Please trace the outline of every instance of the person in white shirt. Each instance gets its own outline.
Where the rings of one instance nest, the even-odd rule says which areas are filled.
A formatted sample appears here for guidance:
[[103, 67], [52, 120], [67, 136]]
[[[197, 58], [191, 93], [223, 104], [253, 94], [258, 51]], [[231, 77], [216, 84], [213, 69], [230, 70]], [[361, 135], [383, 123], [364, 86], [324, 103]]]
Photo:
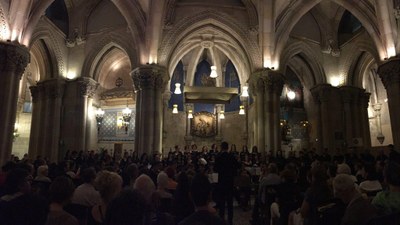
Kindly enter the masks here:
[[88, 207], [93, 207], [93, 206], [101, 203], [101, 198], [99, 193], [95, 188], [93, 184], [96, 177], [96, 171], [92, 168], [86, 168], [88, 169], [84, 169], [81, 175], [82, 179], [83, 179], [84, 183], [77, 187], [74, 193], [71, 201], [73, 204], [77, 204], [82, 205]]

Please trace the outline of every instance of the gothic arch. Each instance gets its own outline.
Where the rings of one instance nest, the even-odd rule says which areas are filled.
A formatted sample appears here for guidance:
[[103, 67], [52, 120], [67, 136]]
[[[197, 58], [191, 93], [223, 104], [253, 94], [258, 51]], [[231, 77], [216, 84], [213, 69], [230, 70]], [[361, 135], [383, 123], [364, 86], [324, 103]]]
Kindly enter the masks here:
[[39, 75], [39, 80], [37, 81], [42, 81], [48, 79], [55, 78], [54, 71], [56, 63], [56, 62], [53, 63], [54, 58], [51, 55], [50, 50], [46, 44], [44, 39], [36, 39], [30, 49], [30, 53], [32, 54], [36, 61], [38, 65]]
[[[298, 1], [292, 5], [290, 9], [285, 10], [276, 18], [279, 18], [276, 23], [275, 56], [277, 59], [284, 48], [289, 37], [289, 35], [293, 28], [305, 13], [306, 13], [318, 4], [322, 0], [314, 0], [307, 3], [302, 2]], [[344, 0], [331, 0], [346, 9], [354, 15], [360, 21], [371, 37], [382, 59], [386, 56], [386, 52], [384, 46], [383, 46], [379, 36], [379, 28], [376, 22], [377, 21], [373, 7], [370, 7], [370, 4], [365, 0], [360, 1], [356, 7], [352, 1]]]
[[183, 19], [175, 25], [174, 29], [169, 30], [164, 36], [159, 52], [159, 64], [167, 66], [165, 65], [171, 66], [171, 62], [170, 59], [177, 56], [172, 55], [177, 51], [177, 48], [185, 38], [194, 32], [197, 33], [198, 29], [209, 27], [225, 34], [229, 39], [235, 40], [235, 44], [239, 47], [239, 51], [242, 51], [247, 58], [242, 60], [249, 60], [251, 69], [262, 67], [262, 59], [255, 36], [249, 35], [248, 31], [240, 24], [228, 15], [214, 11], [204, 11], [196, 15]]
[[319, 59], [314, 55], [317, 55], [313, 51], [310, 46], [300, 41], [296, 41], [296, 42], [289, 44], [282, 53], [280, 60], [280, 64], [279, 68], [281, 68], [285, 70], [290, 61], [292, 57], [297, 56], [301, 57], [304, 62], [309, 68], [312, 74], [305, 74], [308, 76], [300, 80], [309, 81], [303, 85], [309, 88], [321, 83], [326, 83], [326, 79], [324, 70]]
[[111, 0], [115, 5], [122, 15], [126, 20], [130, 29], [132, 32], [132, 37], [139, 37], [139, 40], [135, 40], [139, 46], [140, 48], [145, 47], [140, 45], [144, 44], [145, 39], [144, 35], [144, 33], [146, 25], [146, 17], [144, 12], [141, 7], [141, 6], [137, 1], [115, 0]]
[[[373, 60], [376, 62], [380, 62], [379, 53], [372, 47], [370, 42], [364, 41], [360, 41], [355, 45], [353, 46], [350, 52], [352, 52], [355, 54], [350, 54], [344, 59], [344, 63], [341, 69], [341, 73], [345, 75], [347, 84], [355, 86], [362, 88], [362, 79], [363, 73], [361, 69], [357, 71], [357, 67], [363, 64], [366, 59], [368, 61]], [[369, 57], [365, 58], [366, 53]]]
[[34, 34], [32, 36], [30, 43], [30, 49], [37, 41], [42, 40], [48, 52], [48, 57], [50, 62], [51, 62], [50, 66], [52, 67], [51, 71], [47, 71], [52, 73], [51, 77], [56, 77], [64, 75], [68, 71], [65, 71], [65, 63], [60, 48], [60, 44], [57, 40], [54, 33], [55, 31], [48, 29], [48, 24], [50, 23], [46, 18], [36, 29]]
[[4, 7], [2, 3], [0, 1], [0, 40], [7, 40], [9, 37], [9, 25], [7, 19], [6, 10], [5, 12]]
[[92, 77], [90, 78], [96, 79], [95, 74], [99, 63], [103, 55], [110, 49], [115, 47], [121, 50], [127, 54], [132, 68], [135, 68], [138, 64], [138, 56], [135, 47], [134, 43], [130, 40], [122, 35], [114, 34], [106, 36], [98, 42], [98, 43], [89, 53], [85, 59], [82, 70], [82, 74], [87, 77]]
[[36, 27], [44, 14], [46, 9], [51, 5], [54, 0], [40, 0], [42, 1], [37, 1], [37, 4], [30, 14], [30, 15], [29, 19], [22, 36], [22, 44], [28, 46], [30, 42], [31, 44], [31, 39], [34, 32], [36, 32]]
[[[241, 0], [241, 1], [244, 5], [248, 14], [249, 22], [250, 29], [258, 30], [258, 16], [257, 9], [251, 0]], [[167, 0], [166, 9], [166, 14], [164, 18], [164, 23], [167, 27], [172, 25], [174, 23], [175, 17], [175, 9], [177, 0]]]

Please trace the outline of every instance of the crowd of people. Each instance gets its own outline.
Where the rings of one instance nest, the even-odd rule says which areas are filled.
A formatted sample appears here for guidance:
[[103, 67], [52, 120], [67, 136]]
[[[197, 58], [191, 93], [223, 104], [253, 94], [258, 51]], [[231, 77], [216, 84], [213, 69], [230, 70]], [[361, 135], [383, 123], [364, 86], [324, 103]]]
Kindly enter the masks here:
[[92, 151], [68, 152], [60, 163], [51, 163], [39, 156], [34, 160], [13, 158], [3, 166], [0, 175], [0, 224], [9, 225], [41, 224], [52, 225], [100, 224], [113, 225], [155, 225], [236, 224], [233, 218], [233, 204], [235, 199], [243, 211], [251, 210], [251, 224], [303, 224], [307, 225], [330, 224], [356, 225], [369, 224], [387, 219], [399, 223], [400, 205], [400, 155], [392, 148], [387, 155], [382, 152], [375, 155], [366, 152], [357, 155], [353, 149], [343, 154], [338, 153], [332, 154], [317, 154], [315, 150], [306, 150], [284, 157], [282, 152], [261, 154], [255, 146], [249, 151], [245, 146], [239, 151], [234, 145], [223, 142], [219, 145], [197, 149], [197, 145], [187, 146], [182, 149], [177, 145], [164, 157], [157, 153], [151, 155], [143, 154], [139, 157], [133, 152], [126, 151], [121, 154], [111, 154], [106, 150], [99, 152]]

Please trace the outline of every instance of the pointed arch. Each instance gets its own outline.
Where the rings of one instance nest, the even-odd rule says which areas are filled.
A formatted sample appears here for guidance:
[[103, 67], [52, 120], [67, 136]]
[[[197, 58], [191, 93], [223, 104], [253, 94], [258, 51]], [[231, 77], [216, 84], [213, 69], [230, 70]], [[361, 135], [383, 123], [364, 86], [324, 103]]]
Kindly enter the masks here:
[[[353, 52], [353, 54], [349, 54], [344, 60], [343, 66], [341, 69], [342, 73], [346, 76], [346, 84], [356, 86], [362, 88], [362, 78], [363, 74], [360, 74], [362, 71], [359, 66], [366, 62], [363, 61], [370, 61], [372, 60], [376, 62], [380, 62], [379, 54], [375, 48], [373, 48], [372, 43], [367, 41], [359, 41], [351, 48], [350, 52]], [[369, 55], [367, 58], [365, 54]]]
[[42, 0], [37, 2], [29, 15], [29, 19], [24, 31], [22, 35], [21, 43], [27, 46], [31, 43], [31, 39], [32, 35], [35, 31], [36, 27], [39, 22], [39, 21], [45, 13], [45, 10], [51, 5], [54, 0]]
[[[204, 11], [190, 17], [185, 18], [175, 25], [175, 29], [168, 31], [165, 35], [159, 51], [159, 64], [167, 66], [171, 71], [183, 56], [190, 51], [208, 41], [216, 48], [221, 51], [233, 61], [237, 70], [240, 75], [241, 83], [246, 81], [253, 68], [260, 68], [262, 64], [260, 51], [255, 40], [251, 38], [244, 27], [228, 15], [215, 11]], [[207, 39], [211, 37], [210, 41]], [[208, 37], [205, 33], [209, 34]]]
[[[280, 64], [279, 68], [285, 69], [287, 65], [289, 65], [290, 60], [296, 55], [300, 57], [308, 67], [312, 74], [306, 74], [306, 77], [299, 80], [304, 80], [305, 83], [303, 85], [310, 88], [318, 84], [326, 82], [326, 78], [324, 70], [320, 61], [318, 57], [316, 57], [317, 53], [308, 45], [301, 41], [297, 41], [288, 45], [282, 53], [280, 60]], [[285, 71], [282, 72], [285, 73]]]
[[112, 48], [118, 48], [127, 54], [132, 68], [134, 68], [139, 65], [138, 54], [135, 47], [134, 43], [129, 39], [122, 35], [114, 34], [110, 34], [110, 35], [103, 37], [93, 49], [89, 53], [84, 62], [82, 70], [82, 74], [87, 77], [95, 79], [96, 70], [99, 63], [104, 54]]
[[[293, 28], [301, 18], [306, 13], [323, 0], [313, 0], [306, 3], [302, 1], [296, 1], [290, 8], [283, 11], [277, 18], [279, 18], [276, 23], [275, 55], [275, 58], [280, 58], [280, 55], [284, 48], [286, 44], [290, 34]], [[377, 19], [375, 15], [374, 8], [365, 0], [358, 1], [358, 2], [355, 6], [354, 1], [342, 0], [331, 0], [346, 9], [356, 17], [360, 21], [371, 37], [377, 50], [378, 50], [381, 60], [386, 56], [386, 51], [379, 36], [380, 35], [379, 28], [378, 24], [376, 23]]]
[[38, 40], [42, 40], [45, 45], [48, 52], [49, 61], [52, 63], [50, 65], [51, 69], [52, 77], [57, 77], [62, 76], [66, 74], [66, 67], [62, 52], [59, 46], [62, 44], [58, 42], [56, 37], [57, 35], [55, 29], [49, 29], [51, 23], [46, 17], [36, 28], [35, 33], [33, 33], [31, 40], [29, 44], [30, 49]]

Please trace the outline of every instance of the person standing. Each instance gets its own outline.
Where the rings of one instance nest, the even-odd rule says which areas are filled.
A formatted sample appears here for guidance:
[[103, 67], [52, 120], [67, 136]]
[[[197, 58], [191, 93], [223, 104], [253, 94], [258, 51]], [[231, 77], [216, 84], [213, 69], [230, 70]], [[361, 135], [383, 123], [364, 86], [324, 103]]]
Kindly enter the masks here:
[[227, 142], [221, 142], [221, 152], [217, 156], [215, 162], [215, 170], [218, 174], [218, 180], [217, 187], [218, 199], [219, 215], [224, 219], [225, 211], [225, 206], [227, 203], [228, 215], [228, 224], [233, 224], [233, 204], [234, 182], [234, 178], [239, 168], [239, 164], [235, 158], [233, 154], [228, 153], [229, 145]]

